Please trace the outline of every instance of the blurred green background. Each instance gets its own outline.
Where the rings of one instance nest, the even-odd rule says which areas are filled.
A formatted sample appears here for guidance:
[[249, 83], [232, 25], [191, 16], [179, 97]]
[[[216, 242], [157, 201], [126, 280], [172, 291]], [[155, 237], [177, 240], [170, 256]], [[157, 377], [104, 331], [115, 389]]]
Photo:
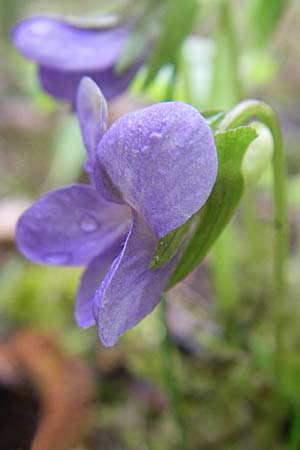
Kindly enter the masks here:
[[285, 351], [281, 369], [282, 379], [278, 392], [271, 365], [274, 327], [273, 307], [272, 254], [273, 233], [271, 172], [267, 170], [254, 188], [246, 192], [234, 219], [204, 262], [188, 279], [169, 293], [167, 316], [171, 343], [172, 373], [177, 382], [179, 407], [183, 418], [185, 448], [192, 450], [264, 450], [268, 448], [284, 450], [300, 450], [300, 175], [300, 49], [299, 45], [300, 5], [298, 1], [258, 1], [186, 0], [187, 7], [177, 0], [78, 1], [0, 0], [0, 304], [0, 336], [3, 341], [20, 329], [31, 327], [44, 329], [57, 338], [67, 353], [78, 357], [94, 370], [97, 381], [97, 398], [82, 447], [86, 450], [183, 450], [173, 416], [165, 376], [162, 348], [164, 330], [158, 310], [125, 336], [115, 348], [106, 350], [99, 343], [94, 329], [84, 331], [77, 328], [73, 316], [73, 305], [81, 269], [67, 269], [38, 266], [26, 261], [16, 250], [13, 240], [14, 222], [24, 207], [49, 189], [77, 180], [86, 181], [82, 168], [84, 152], [76, 118], [65, 105], [57, 103], [40, 90], [34, 66], [19, 55], [10, 41], [10, 31], [14, 23], [27, 15], [57, 13], [90, 15], [108, 12], [138, 18], [136, 34], [124, 50], [121, 65], [130, 59], [136, 42], [151, 29], [156, 42], [147, 68], [142, 68], [128, 93], [112, 102], [111, 109], [113, 116], [147, 103], [173, 98], [188, 101], [203, 111], [210, 109], [228, 109], [241, 99], [251, 97], [265, 100], [278, 112], [283, 129], [288, 176], [290, 242], [287, 266], [288, 284], [284, 322]]

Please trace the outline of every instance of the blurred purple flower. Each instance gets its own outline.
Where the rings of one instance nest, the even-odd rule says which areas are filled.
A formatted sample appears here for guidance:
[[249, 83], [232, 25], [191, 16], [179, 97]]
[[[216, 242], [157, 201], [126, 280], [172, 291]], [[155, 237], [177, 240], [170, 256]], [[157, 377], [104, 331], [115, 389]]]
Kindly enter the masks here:
[[61, 19], [42, 17], [33, 17], [22, 21], [15, 26], [12, 35], [13, 43], [22, 55], [38, 64], [40, 81], [43, 89], [51, 95], [60, 99], [66, 99], [74, 104], [76, 100], [76, 94], [79, 82], [83, 76], [89, 76], [99, 85], [106, 98], [109, 100], [117, 96], [126, 90], [140, 67], [144, 58], [140, 57], [134, 64], [120, 74], [116, 73], [115, 68], [125, 42], [129, 34], [129, 27], [124, 25], [98, 29], [94, 28], [81, 28]]
[[185, 222], [204, 205], [212, 189], [217, 175], [217, 155], [212, 133], [204, 119], [194, 107], [180, 102], [159, 103], [124, 115], [106, 131], [107, 113], [105, 99], [95, 84], [90, 78], [84, 78], [80, 84], [77, 100], [77, 109], [83, 138], [87, 151], [87, 169], [91, 175], [92, 185], [71, 185], [46, 194], [21, 216], [17, 226], [16, 241], [21, 252], [34, 262], [61, 265], [87, 265], [79, 286], [75, 313], [78, 324], [84, 328], [96, 323], [99, 336], [104, 345], [112, 346], [126, 330], [132, 327], [153, 310], [160, 298], [177, 263], [178, 254], [160, 268], [152, 270], [148, 268], [159, 239]]

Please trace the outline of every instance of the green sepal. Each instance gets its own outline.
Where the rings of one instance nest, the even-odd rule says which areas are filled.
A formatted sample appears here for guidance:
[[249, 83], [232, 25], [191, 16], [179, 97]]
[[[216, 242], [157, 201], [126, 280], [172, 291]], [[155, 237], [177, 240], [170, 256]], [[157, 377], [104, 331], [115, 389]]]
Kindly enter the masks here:
[[149, 269], [155, 269], [161, 266], [171, 259], [174, 255], [183, 242], [190, 227], [192, 223], [193, 215], [190, 219], [181, 226], [173, 230], [165, 236], [159, 240], [158, 244], [155, 250], [153, 257], [149, 266]]
[[241, 166], [244, 155], [249, 145], [257, 136], [256, 131], [249, 126], [245, 126], [214, 134], [218, 155], [218, 174], [216, 182], [212, 191], [206, 203], [199, 213], [198, 222], [191, 237], [186, 245], [178, 265], [169, 283], [168, 288], [173, 286], [184, 278], [199, 265], [230, 220], [234, 213], [243, 193], [244, 187], [243, 177], [241, 171]]

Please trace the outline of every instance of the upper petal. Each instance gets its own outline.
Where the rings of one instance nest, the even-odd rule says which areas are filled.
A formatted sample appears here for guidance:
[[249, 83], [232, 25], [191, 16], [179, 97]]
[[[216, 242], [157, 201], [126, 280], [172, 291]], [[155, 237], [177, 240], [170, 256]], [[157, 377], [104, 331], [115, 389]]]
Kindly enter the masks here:
[[87, 160], [86, 167], [88, 171], [91, 171], [93, 166], [97, 144], [99, 143], [100, 139], [107, 127], [108, 119], [108, 110], [107, 103], [101, 91], [95, 82], [90, 78], [84, 77], [80, 82], [77, 94], [76, 108], [80, 125], [82, 137], [87, 151]]
[[99, 143], [94, 170], [96, 186], [107, 199], [118, 202], [123, 199], [142, 215], [159, 237], [163, 236], [188, 220], [190, 216], [199, 210], [205, 202], [211, 191], [217, 175], [217, 153], [212, 133], [205, 120], [194, 107], [180, 102], [166, 102], [157, 104], [127, 114], [116, 121], [106, 132]]
[[59, 19], [47, 17], [34, 17], [24, 20], [17, 24], [14, 29], [12, 35], [13, 41], [18, 50], [27, 58], [36, 62], [42, 66], [55, 69], [72, 71], [87, 70], [92, 71], [101, 69], [105, 69], [115, 64], [118, 58], [124, 42], [128, 35], [128, 27], [122, 26], [99, 29], [91, 29], [78, 27]]
[[84, 329], [89, 327], [95, 324], [92, 308], [93, 304], [93, 300], [97, 289], [107, 274], [113, 261], [118, 255], [121, 249], [121, 245], [124, 239], [122, 238], [114, 242], [112, 246], [108, 247], [106, 251], [101, 254], [96, 256], [89, 264], [87, 268], [82, 275], [77, 295], [75, 310], [75, 317], [78, 325]]
[[87, 185], [74, 184], [51, 192], [43, 196], [26, 211], [22, 215], [18, 222], [16, 232], [16, 240], [18, 247], [23, 254], [34, 262], [57, 265], [79, 265], [88, 263], [94, 257], [104, 251], [116, 240], [128, 230], [128, 208], [110, 203], [104, 200], [95, 189]]
[[121, 253], [115, 260], [95, 296], [94, 303], [94, 315], [100, 339], [105, 346], [113, 346], [123, 333], [134, 326], [154, 309], [159, 301], [177, 262], [176, 256], [164, 266], [152, 271], [148, 268], [155, 248], [157, 244], [157, 238], [151, 229], [141, 217], [133, 212], [133, 221], [131, 229]]

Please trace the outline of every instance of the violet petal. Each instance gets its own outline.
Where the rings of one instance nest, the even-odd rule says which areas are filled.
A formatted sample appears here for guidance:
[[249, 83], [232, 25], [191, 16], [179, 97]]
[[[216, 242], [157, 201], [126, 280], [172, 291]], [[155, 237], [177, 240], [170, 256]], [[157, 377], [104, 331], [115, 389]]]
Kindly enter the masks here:
[[16, 233], [16, 242], [21, 252], [29, 259], [38, 263], [57, 265], [79, 265], [88, 263], [91, 259], [105, 251], [111, 244], [120, 238], [128, 229], [128, 208], [110, 203], [104, 200], [95, 189], [87, 185], [74, 184], [54, 191], [44, 195], [27, 210], [23, 213], [18, 222]]
[[203, 206], [211, 191], [217, 175], [217, 153], [212, 133], [205, 120], [195, 108], [181, 102], [166, 102], [157, 104], [127, 114], [116, 121], [106, 132], [99, 143], [94, 171], [94, 177], [97, 188], [107, 200], [119, 202], [121, 198], [141, 214], [158, 236], [162, 237], [173, 229], [181, 225]]
[[122, 240], [116, 242], [103, 253], [95, 257], [89, 264], [87, 268], [82, 275], [77, 295], [75, 310], [75, 316], [77, 324], [82, 328], [85, 329], [95, 324], [92, 309], [93, 301], [96, 291], [108, 272], [113, 261], [118, 255], [121, 249]]
[[20, 21], [15, 27], [12, 34], [13, 42], [22, 55], [44, 67], [66, 71], [89, 71], [104, 70], [114, 65], [118, 59], [124, 43], [128, 35], [129, 29], [125, 26], [97, 29], [80, 28], [62, 20], [48, 17], [37, 16]]
[[177, 257], [175, 257], [164, 266], [152, 271], [148, 268], [155, 248], [157, 244], [157, 238], [151, 229], [142, 218], [133, 212], [133, 219], [132, 226], [122, 251], [115, 260], [95, 296], [93, 310], [99, 336], [105, 346], [113, 346], [123, 333], [134, 326], [153, 310], [159, 301], [161, 296], [176, 265]]
[[83, 140], [87, 153], [87, 160], [85, 166], [88, 172], [91, 172], [93, 167], [96, 148], [103, 134], [107, 127], [108, 119], [108, 110], [107, 103], [99, 87], [89, 77], [85, 77], [80, 81], [77, 96], [76, 108], [79, 120]]

